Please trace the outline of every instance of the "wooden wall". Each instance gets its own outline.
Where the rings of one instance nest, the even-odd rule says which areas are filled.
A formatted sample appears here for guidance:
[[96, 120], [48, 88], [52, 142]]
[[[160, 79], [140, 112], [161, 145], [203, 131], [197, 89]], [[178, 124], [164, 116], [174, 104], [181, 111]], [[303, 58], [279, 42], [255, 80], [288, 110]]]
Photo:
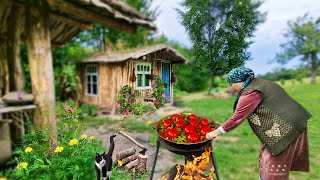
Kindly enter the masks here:
[[[139, 59], [131, 60], [133, 59], [122, 62], [116, 63], [99, 63], [99, 79], [98, 96], [90, 96], [86, 95], [85, 72], [85, 64], [78, 65], [78, 74], [81, 80], [82, 85], [83, 89], [80, 99], [84, 102], [91, 104], [96, 105], [102, 108], [111, 109], [116, 103], [117, 97], [119, 92], [123, 86], [128, 85], [133, 88], [138, 96], [137, 101], [143, 101], [143, 98], [149, 94], [151, 95], [153, 89], [143, 90], [135, 90], [135, 83], [131, 82], [131, 77], [135, 63], [136, 62], [149, 62], [152, 64], [153, 74], [157, 75], [161, 78], [161, 64], [162, 60], [169, 61], [163, 57], [158, 53], [153, 53]], [[173, 104], [173, 86], [172, 83], [170, 88], [171, 96], [171, 100], [169, 104]], [[171, 68], [170, 72], [172, 72], [172, 63]]]

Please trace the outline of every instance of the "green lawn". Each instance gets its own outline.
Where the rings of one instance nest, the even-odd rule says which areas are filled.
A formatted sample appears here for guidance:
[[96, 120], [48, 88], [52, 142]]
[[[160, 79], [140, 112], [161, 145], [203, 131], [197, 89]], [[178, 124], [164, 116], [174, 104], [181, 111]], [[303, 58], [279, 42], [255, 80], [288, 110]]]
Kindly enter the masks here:
[[[226, 134], [223, 134], [221, 139], [214, 140], [214, 150], [216, 158], [218, 164], [218, 168], [221, 179], [233, 180], [231, 179], [240, 180], [255, 180], [259, 179], [258, 158], [259, 160], [259, 148], [260, 144], [259, 141], [251, 129], [247, 121], [244, 121], [241, 125], [234, 130]], [[309, 180], [320, 179], [320, 145], [319, 141], [320, 137], [319, 129], [320, 125], [320, 113], [319, 109], [320, 105], [320, 83], [313, 85], [306, 83], [302, 84], [297, 82], [296, 83], [288, 82], [284, 86], [288, 93], [309, 110], [313, 116], [308, 123], [310, 152], [310, 173], [295, 172], [291, 172], [290, 179], [297, 180]], [[235, 97], [225, 100], [209, 98], [184, 102], [182, 105], [186, 107], [192, 107], [192, 112], [207, 116], [222, 124], [232, 115], [233, 104]]]

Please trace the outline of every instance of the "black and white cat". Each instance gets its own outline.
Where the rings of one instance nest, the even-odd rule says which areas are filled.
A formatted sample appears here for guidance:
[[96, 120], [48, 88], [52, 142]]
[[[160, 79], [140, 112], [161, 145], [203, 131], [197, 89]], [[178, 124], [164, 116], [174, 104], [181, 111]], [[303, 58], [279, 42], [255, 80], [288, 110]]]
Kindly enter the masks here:
[[100, 171], [102, 174], [102, 179], [105, 180], [110, 180], [111, 173], [112, 169], [112, 156], [114, 148], [114, 142], [113, 138], [117, 135], [114, 135], [110, 136], [110, 144], [108, 153], [105, 152], [100, 155], [101, 154], [96, 153], [95, 162], [95, 168], [97, 180], [100, 180]]

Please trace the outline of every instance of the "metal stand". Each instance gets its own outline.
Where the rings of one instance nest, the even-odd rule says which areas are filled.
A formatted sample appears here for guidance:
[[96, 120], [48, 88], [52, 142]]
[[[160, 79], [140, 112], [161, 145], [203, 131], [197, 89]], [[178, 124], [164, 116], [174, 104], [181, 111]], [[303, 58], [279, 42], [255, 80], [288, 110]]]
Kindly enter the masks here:
[[[165, 143], [158, 137], [156, 144], [156, 150], [153, 165], [150, 177], [150, 180], [153, 180], [153, 176], [155, 167], [156, 165], [159, 148], [162, 147], [176, 154], [184, 155], [185, 157], [185, 165], [187, 162], [187, 156], [189, 156], [196, 153], [201, 153], [205, 151], [205, 149], [209, 148], [210, 146], [212, 149], [211, 141], [208, 143], [203, 147], [196, 149], [190, 150], [180, 149], [175, 147], [169, 146], [169, 145]], [[214, 152], [211, 152], [210, 157], [212, 161], [213, 166], [215, 170], [214, 174], [215, 173], [217, 180], [220, 180], [218, 173], [218, 170], [216, 162], [214, 156]]]

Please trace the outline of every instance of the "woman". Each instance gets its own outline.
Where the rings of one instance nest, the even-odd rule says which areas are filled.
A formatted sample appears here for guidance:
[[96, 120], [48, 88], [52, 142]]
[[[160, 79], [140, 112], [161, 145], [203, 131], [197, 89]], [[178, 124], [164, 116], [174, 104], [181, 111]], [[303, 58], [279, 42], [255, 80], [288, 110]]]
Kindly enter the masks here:
[[252, 129], [261, 142], [260, 155], [260, 177], [264, 180], [286, 180], [289, 176], [289, 171], [300, 171], [309, 172], [309, 153], [307, 131], [307, 121], [311, 116], [309, 112], [293, 99], [277, 84], [271, 81], [255, 78], [252, 70], [244, 67], [239, 67], [230, 71], [228, 75], [228, 81], [233, 89], [239, 91], [238, 95], [234, 104], [234, 111], [233, 116], [217, 129], [205, 135], [207, 139], [212, 139], [223, 133], [229, 132], [238, 126], [247, 118]]

